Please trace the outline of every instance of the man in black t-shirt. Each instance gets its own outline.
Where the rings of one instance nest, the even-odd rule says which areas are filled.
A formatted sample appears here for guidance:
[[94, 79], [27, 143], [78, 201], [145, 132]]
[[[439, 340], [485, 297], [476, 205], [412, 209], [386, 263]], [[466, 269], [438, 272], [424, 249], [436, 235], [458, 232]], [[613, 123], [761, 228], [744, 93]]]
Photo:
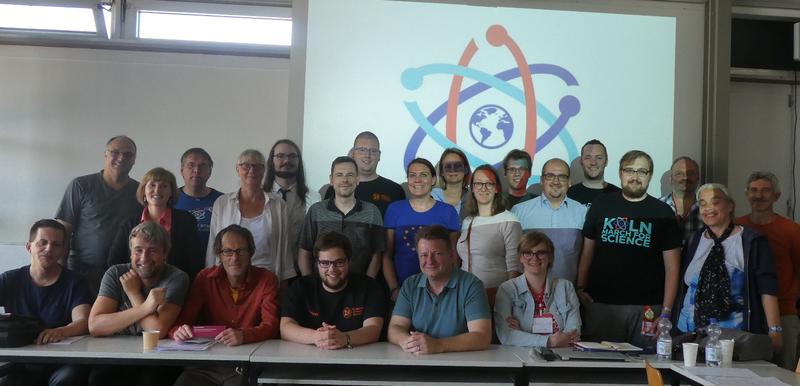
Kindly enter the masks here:
[[283, 305], [280, 326], [281, 336], [283, 340], [306, 344], [313, 344], [320, 348], [327, 349], [349, 348], [378, 341], [383, 324], [386, 304], [386, 294], [377, 281], [365, 275], [349, 272], [352, 249], [348, 238], [343, 234], [331, 231], [319, 238], [314, 245], [314, 255], [317, 268], [317, 274], [308, 275], [294, 281], [288, 291], [286, 300]]
[[605, 145], [597, 139], [592, 139], [584, 144], [581, 150], [580, 162], [583, 170], [584, 179], [581, 183], [573, 185], [568, 189], [567, 196], [587, 206], [591, 206], [593, 200], [600, 194], [620, 191], [619, 187], [609, 183], [604, 180], [604, 171], [607, 165], [608, 159], [607, 151]]
[[[376, 135], [368, 130], [358, 134], [348, 155], [356, 161], [359, 175], [358, 176], [359, 183], [355, 191], [355, 197], [360, 200], [372, 203], [377, 206], [383, 217], [391, 201], [392, 202], [406, 199], [402, 186], [377, 174], [377, 168], [381, 154], [379, 141]], [[328, 199], [334, 196], [333, 186], [328, 186], [323, 199]]]
[[679, 282], [681, 236], [673, 212], [666, 204], [646, 193], [653, 170], [652, 158], [644, 152], [634, 150], [625, 154], [620, 161], [620, 177], [623, 192], [599, 195], [594, 201], [587, 214], [583, 229], [584, 241], [579, 267], [577, 291], [583, 305], [583, 339], [597, 341], [626, 341], [638, 346], [652, 346], [658, 316], [669, 318]]

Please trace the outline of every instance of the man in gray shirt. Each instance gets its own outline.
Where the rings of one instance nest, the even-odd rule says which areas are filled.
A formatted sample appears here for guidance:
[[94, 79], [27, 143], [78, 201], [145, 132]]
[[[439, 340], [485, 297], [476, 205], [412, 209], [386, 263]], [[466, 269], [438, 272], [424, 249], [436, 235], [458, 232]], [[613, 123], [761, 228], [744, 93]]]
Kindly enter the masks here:
[[104, 168], [100, 172], [76, 178], [69, 183], [55, 216], [72, 234], [70, 246], [71, 250], [67, 261], [69, 269], [83, 275], [86, 279], [93, 294], [97, 293], [100, 280], [107, 267], [106, 260], [110, 245], [120, 223], [124, 220], [141, 213], [142, 209], [135, 196], [139, 183], [128, 176], [135, 162], [136, 154], [136, 144], [126, 136], [115, 136], [107, 142], [104, 158]]
[[[113, 265], [108, 269], [103, 277], [98, 296], [93, 305], [89, 317], [89, 331], [92, 336], [107, 336], [116, 334], [134, 335], [144, 331], [159, 331], [160, 338], [165, 337], [180, 313], [190, 283], [186, 273], [165, 263], [170, 247], [170, 236], [164, 228], [156, 223], [148, 221], [135, 226], [130, 234], [129, 240], [131, 255], [131, 263]], [[178, 371], [158, 368], [136, 368], [124, 366], [103, 366], [92, 369], [89, 381], [90, 385], [127, 384], [172, 384]]]

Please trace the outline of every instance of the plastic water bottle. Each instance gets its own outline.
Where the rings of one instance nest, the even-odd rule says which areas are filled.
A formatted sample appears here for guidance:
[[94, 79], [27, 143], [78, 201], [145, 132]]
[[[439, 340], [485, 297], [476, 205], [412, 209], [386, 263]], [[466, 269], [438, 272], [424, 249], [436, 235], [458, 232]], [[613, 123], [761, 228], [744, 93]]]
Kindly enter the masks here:
[[656, 348], [657, 358], [660, 359], [670, 360], [672, 352], [672, 339], [670, 333], [672, 326], [670, 321], [666, 318], [660, 318], [658, 322], [658, 336]]
[[706, 331], [709, 338], [705, 350], [705, 357], [706, 365], [712, 367], [718, 367], [721, 365], [722, 355], [722, 349], [719, 340], [721, 333], [721, 329], [714, 317], [709, 320], [709, 324], [706, 328]]

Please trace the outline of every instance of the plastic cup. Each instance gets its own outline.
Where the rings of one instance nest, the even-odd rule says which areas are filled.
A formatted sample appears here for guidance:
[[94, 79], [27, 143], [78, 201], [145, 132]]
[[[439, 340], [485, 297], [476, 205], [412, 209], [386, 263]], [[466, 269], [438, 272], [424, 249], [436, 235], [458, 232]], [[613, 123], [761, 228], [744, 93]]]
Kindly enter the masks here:
[[160, 330], [149, 330], [142, 332], [143, 340], [143, 351], [152, 351], [157, 347], [159, 338]]
[[696, 343], [682, 343], [683, 349], [684, 366], [689, 367], [694, 367], [696, 364], [697, 354], [699, 345]]
[[732, 361], [734, 348], [734, 340], [720, 340], [722, 351], [723, 356], [722, 357], [722, 365], [729, 367], [732, 365]]

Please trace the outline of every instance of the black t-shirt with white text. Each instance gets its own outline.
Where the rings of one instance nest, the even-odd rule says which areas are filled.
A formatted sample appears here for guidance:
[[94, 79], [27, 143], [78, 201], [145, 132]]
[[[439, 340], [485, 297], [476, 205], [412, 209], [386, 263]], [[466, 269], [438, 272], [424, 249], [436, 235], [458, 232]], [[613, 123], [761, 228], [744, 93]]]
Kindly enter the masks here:
[[627, 201], [619, 191], [618, 193], [599, 195], [588, 210], [583, 230], [583, 236], [595, 241], [594, 253], [590, 269], [586, 290], [595, 301], [608, 304], [647, 305], [662, 304], [663, 298], [665, 270], [662, 252], [681, 247], [681, 235], [673, 212], [668, 205], [649, 195], [644, 200], [637, 202]]

